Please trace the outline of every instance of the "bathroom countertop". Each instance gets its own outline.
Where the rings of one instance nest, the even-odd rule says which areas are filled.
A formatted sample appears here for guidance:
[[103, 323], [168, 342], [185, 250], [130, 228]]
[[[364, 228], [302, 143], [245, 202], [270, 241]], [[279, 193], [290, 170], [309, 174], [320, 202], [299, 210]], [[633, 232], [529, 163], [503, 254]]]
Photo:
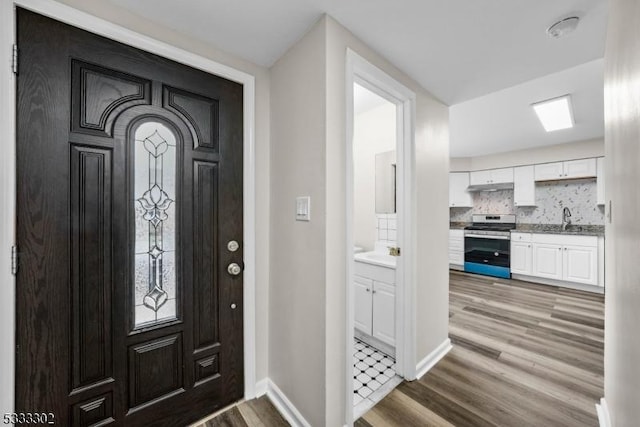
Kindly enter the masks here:
[[465, 227], [470, 225], [470, 223], [468, 222], [450, 222], [450, 229], [464, 229]]
[[511, 231], [514, 232], [533, 233], [544, 234], [561, 234], [574, 235], [597, 236], [604, 236], [605, 228], [603, 225], [587, 225], [573, 224], [569, 226], [567, 230], [562, 230], [561, 224], [517, 224], [516, 229]]

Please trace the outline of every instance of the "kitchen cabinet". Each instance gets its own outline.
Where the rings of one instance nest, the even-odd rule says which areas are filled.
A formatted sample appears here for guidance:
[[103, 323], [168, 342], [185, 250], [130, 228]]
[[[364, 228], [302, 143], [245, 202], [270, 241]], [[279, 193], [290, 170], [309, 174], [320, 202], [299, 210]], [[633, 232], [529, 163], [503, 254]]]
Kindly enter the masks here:
[[457, 269], [462, 269], [464, 265], [464, 230], [460, 229], [449, 229], [449, 259], [450, 267]]
[[534, 167], [534, 171], [535, 181], [556, 180], [595, 177], [597, 171], [596, 158], [589, 158], [587, 159], [582, 159], [560, 162], [537, 164]]
[[600, 157], [596, 159], [597, 163], [597, 205], [605, 205], [606, 201], [605, 196], [605, 184], [604, 157]]
[[599, 270], [603, 264], [601, 263], [603, 245], [596, 236], [565, 235], [559, 234], [542, 234], [512, 233], [511, 244], [511, 273], [564, 282], [578, 283], [594, 286], [603, 285], [603, 276], [599, 274]]
[[510, 269], [512, 274], [532, 275], [532, 254], [533, 252], [531, 240], [532, 236], [530, 233], [511, 233], [510, 264]]
[[514, 194], [514, 206], [536, 206], [535, 195], [534, 167], [531, 165], [526, 166], [515, 167], [513, 170]]
[[449, 174], [449, 207], [473, 207], [472, 196], [467, 190], [469, 183], [469, 172], [453, 172]]
[[597, 267], [598, 263], [597, 259], [598, 251], [596, 240], [596, 246], [581, 246], [565, 245], [563, 248], [563, 280], [591, 285], [597, 285]]
[[562, 245], [547, 243], [533, 243], [533, 268], [532, 272], [534, 276], [557, 280], [562, 280]]
[[513, 168], [502, 168], [500, 169], [496, 169], [477, 171], [470, 172], [470, 185], [484, 185], [488, 184], [509, 183], [513, 183], [514, 181]]
[[[354, 275], [354, 325], [356, 329], [381, 341], [391, 346], [395, 346], [395, 285], [379, 281], [374, 278]], [[383, 266], [378, 268], [387, 270]]]

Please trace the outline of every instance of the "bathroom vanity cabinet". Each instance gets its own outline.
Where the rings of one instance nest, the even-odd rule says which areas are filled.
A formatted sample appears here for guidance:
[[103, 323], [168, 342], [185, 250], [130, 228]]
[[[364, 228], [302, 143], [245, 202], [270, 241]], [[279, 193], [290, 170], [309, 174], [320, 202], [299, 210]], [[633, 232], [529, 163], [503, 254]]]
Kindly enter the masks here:
[[[395, 347], [395, 269], [356, 261], [355, 266], [356, 273], [353, 280], [354, 292], [354, 320], [356, 330], [361, 333], [358, 337], [366, 342], [368, 336], [391, 347]], [[374, 346], [379, 347], [376, 342], [371, 342]]]

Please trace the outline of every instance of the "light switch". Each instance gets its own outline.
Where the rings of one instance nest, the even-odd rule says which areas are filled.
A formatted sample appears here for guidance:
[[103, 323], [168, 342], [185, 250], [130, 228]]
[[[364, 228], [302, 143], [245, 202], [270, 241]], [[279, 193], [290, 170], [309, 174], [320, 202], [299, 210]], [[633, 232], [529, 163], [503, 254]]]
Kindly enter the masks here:
[[296, 221], [310, 221], [310, 196], [296, 197]]

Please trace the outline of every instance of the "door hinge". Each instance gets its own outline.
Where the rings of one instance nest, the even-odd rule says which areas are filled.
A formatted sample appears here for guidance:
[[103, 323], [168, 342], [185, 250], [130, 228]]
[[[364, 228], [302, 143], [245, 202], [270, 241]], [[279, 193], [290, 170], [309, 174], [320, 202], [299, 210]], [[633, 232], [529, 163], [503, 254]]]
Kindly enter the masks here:
[[12, 49], [12, 70], [14, 74], [18, 74], [18, 49], [17, 44], [13, 44]]
[[19, 265], [18, 252], [18, 247], [14, 244], [11, 249], [11, 272], [14, 276], [17, 275]]

